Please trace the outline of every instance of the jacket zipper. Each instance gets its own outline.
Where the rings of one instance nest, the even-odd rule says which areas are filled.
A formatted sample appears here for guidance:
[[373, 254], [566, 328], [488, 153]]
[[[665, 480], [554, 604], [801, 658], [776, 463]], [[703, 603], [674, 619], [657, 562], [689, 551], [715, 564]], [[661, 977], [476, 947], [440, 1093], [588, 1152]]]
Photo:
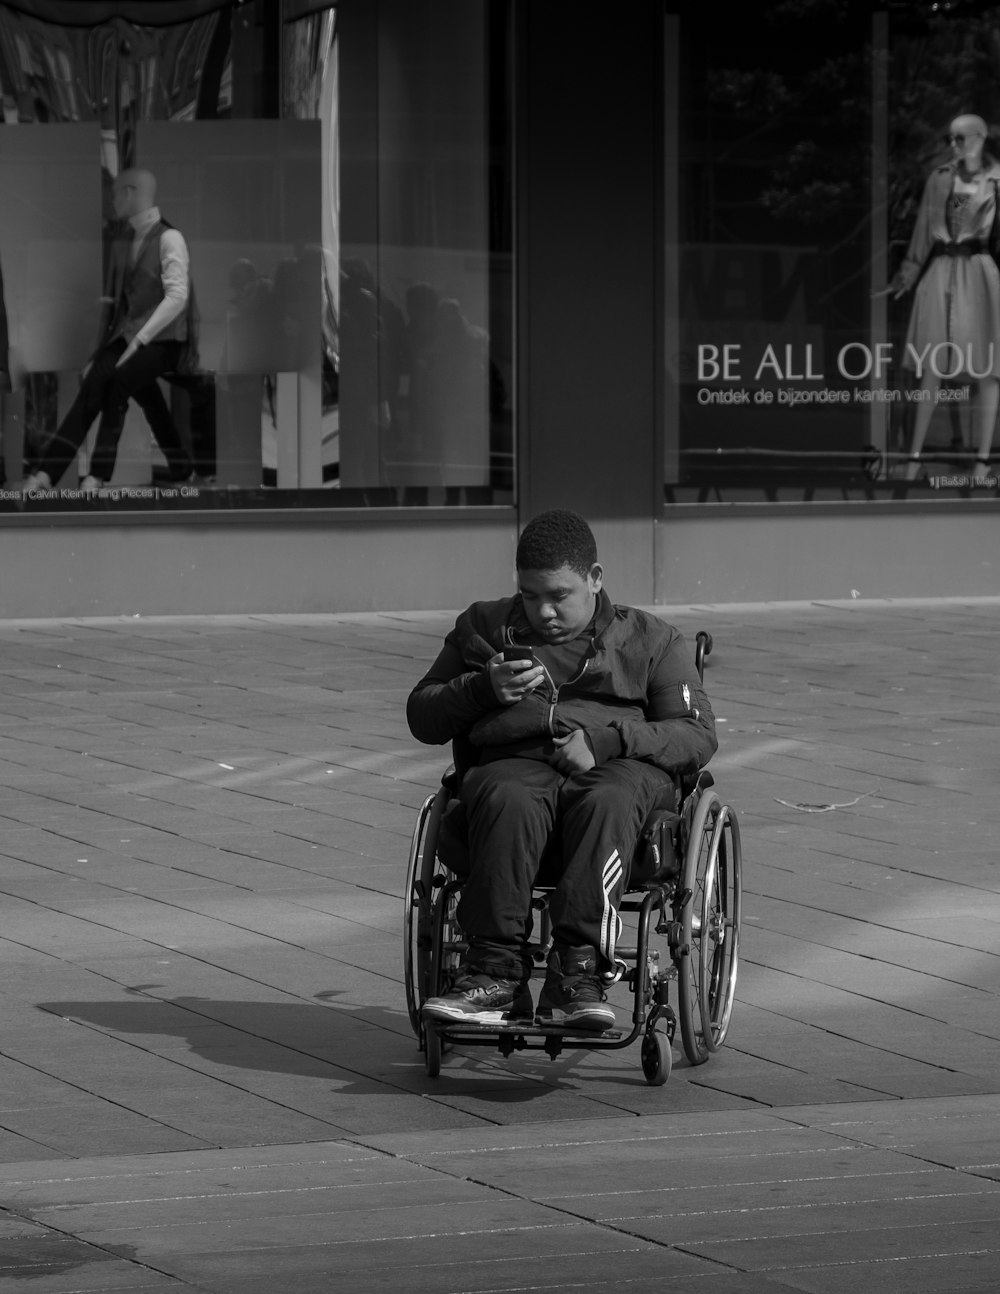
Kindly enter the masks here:
[[590, 652], [584, 659], [581, 667], [577, 674], [563, 684], [561, 688], [556, 688], [553, 680], [543, 663], [542, 667], [552, 688], [552, 698], [550, 702], [547, 723], [550, 737], [554, 737], [554, 717], [556, 708], [562, 688], [576, 683], [584, 674], [594, 654], [592, 647]]
[[[546, 723], [550, 737], [554, 737], [554, 719], [555, 711], [561, 689], [556, 687], [553, 679], [543, 662], [539, 661], [551, 690], [551, 698], [549, 705]], [[588, 651], [577, 674], [563, 684], [562, 688], [576, 683], [583, 676], [596, 653], [596, 649], [592, 641]], [[505, 641], [510, 645], [514, 645], [513, 629], [507, 625], [504, 632]]]

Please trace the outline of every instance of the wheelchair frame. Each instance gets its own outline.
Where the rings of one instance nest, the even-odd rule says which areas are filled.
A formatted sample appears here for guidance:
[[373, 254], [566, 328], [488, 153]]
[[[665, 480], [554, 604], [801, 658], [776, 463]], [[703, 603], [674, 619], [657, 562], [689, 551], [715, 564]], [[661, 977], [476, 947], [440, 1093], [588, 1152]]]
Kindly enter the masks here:
[[[422, 803], [412, 836], [404, 895], [404, 977], [409, 1017], [431, 1078], [439, 1075], [443, 1051], [449, 1046], [495, 1046], [505, 1058], [517, 1050], [543, 1050], [554, 1060], [565, 1046], [590, 1050], [624, 1049], [642, 1036], [640, 1055], [643, 1073], [649, 1085], [665, 1084], [673, 1067], [671, 1046], [679, 1024], [684, 1053], [691, 1065], [700, 1065], [723, 1045], [730, 1023], [738, 970], [742, 896], [742, 848], [738, 817], [713, 789], [715, 779], [704, 769], [692, 782], [680, 784], [680, 813], [660, 812], [652, 824], [659, 866], [652, 879], [625, 893], [619, 911], [637, 914], [635, 943], [616, 948], [616, 972], [607, 983], [625, 982], [632, 993], [631, 1025], [598, 1033], [516, 1019], [499, 1024], [424, 1021], [420, 1012], [425, 999], [447, 992], [467, 946], [455, 916], [462, 880], [448, 874], [437, 858], [441, 819], [458, 786], [453, 769], [448, 770], [439, 789]], [[531, 945], [533, 975], [543, 975], [551, 943], [548, 904], [551, 887], [536, 886], [531, 904], [539, 916], [538, 940]], [[713, 642], [703, 631], [696, 638], [696, 663], [701, 675]], [[677, 1012], [670, 1003], [670, 982], [677, 983]]]

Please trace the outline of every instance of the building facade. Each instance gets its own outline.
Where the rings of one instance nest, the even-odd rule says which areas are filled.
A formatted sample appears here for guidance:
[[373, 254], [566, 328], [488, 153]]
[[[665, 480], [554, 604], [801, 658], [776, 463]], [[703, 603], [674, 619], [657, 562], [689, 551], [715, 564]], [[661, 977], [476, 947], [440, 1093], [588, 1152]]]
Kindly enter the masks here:
[[[0, 616], [348, 611], [452, 606], [509, 587], [518, 524], [545, 507], [572, 506], [593, 520], [614, 597], [644, 604], [998, 593], [998, 465], [992, 432], [1000, 383], [1000, 281], [994, 261], [999, 164], [992, 151], [1000, 4], [867, 5], [844, 0], [773, 1], [720, 22], [704, 4], [626, 0], [604, 14], [557, 0], [244, 0], [21, 0], [1, 5], [0, 253], [6, 338], [0, 519], [9, 557], [0, 590]], [[127, 413], [112, 476], [97, 494], [80, 489], [93, 459], [89, 441], [52, 488], [22, 488], [58, 433], [115, 294], [115, 248], [133, 232], [116, 219], [111, 198], [117, 177], [136, 168], [155, 177], [157, 207], [187, 242], [194, 309], [185, 360]], [[186, 446], [192, 471], [172, 470], [163, 418]]]

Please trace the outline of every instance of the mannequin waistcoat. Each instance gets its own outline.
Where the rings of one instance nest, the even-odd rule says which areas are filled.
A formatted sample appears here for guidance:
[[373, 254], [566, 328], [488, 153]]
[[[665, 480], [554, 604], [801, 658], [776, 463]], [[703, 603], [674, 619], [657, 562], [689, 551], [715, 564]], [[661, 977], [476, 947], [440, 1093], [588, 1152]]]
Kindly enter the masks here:
[[[136, 264], [126, 264], [116, 312], [116, 320], [111, 335], [123, 337], [130, 342], [151, 316], [165, 296], [161, 275], [160, 242], [162, 234], [171, 227], [161, 220], [155, 224], [142, 241]], [[182, 341], [187, 339], [187, 312], [183, 312], [156, 335], [155, 341]], [[131, 249], [122, 248], [127, 259]]]

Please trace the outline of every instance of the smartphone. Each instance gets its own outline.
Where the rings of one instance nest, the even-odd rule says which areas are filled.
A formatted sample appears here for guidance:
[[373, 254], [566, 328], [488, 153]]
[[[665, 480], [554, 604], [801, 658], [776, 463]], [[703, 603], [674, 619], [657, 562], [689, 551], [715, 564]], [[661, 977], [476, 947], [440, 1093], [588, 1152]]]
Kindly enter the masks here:
[[503, 658], [505, 662], [524, 661], [534, 664], [534, 657], [531, 649], [526, 647], [512, 647], [508, 646], [503, 648]]

